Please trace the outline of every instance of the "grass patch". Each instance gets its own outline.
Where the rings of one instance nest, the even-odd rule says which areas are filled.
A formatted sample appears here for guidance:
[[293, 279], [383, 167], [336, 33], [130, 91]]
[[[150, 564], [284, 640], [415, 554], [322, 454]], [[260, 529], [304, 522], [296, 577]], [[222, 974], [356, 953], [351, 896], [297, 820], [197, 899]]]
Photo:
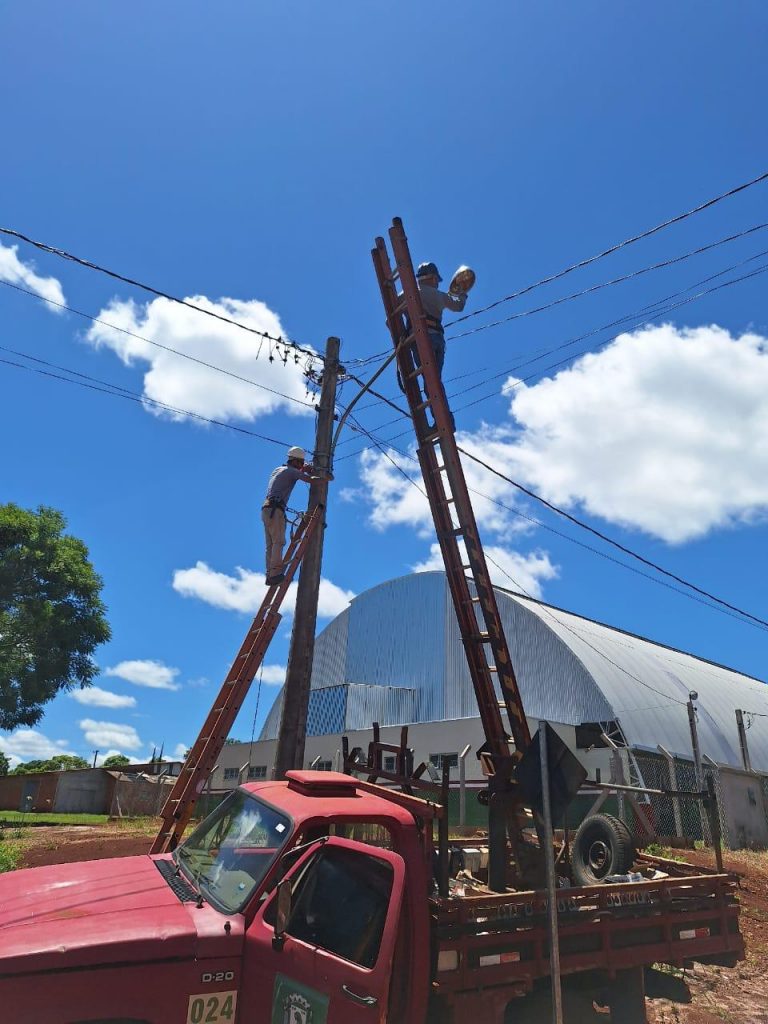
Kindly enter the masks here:
[[41, 825], [93, 825], [106, 824], [109, 819], [108, 815], [102, 814], [76, 814], [37, 812], [26, 812], [3, 810], [0, 813], [0, 825], [7, 824], [30, 826]]
[[657, 843], [652, 843], [643, 848], [643, 852], [649, 855], [659, 857], [668, 860], [685, 863], [685, 857], [680, 855], [680, 851], [662, 845]]
[[0, 873], [3, 873], [15, 870], [19, 865], [22, 853], [21, 847], [18, 843], [4, 842], [0, 845]]

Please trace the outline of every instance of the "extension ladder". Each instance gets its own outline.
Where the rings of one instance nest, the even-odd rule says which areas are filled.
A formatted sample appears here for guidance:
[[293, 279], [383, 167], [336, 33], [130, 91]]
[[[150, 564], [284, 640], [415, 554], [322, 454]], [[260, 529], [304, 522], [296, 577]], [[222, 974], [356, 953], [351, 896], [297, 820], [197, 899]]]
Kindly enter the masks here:
[[270, 587], [252, 623], [200, 733], [188, 754], [181, 772], [163, 809], [161, 828], [151, 848], [150, 853], [167, 853], [176, 848], [191, 817], [195, 806], [217, 761], [232, 726], [282, 617], [279, 610], [313, 533], [323, 516], [323, 505], [318, 505], [303, 517], [285, 553], [285, 578], [281, 583]]
[[[480, 758], [489, 777], [491, 809], [494, 802], [494, 791], [506, 797], [504, 814], [514, 849], [520, 851], [522, 832], [512, 773], [514, 765], [531, 744], [531, 738], [455, 439], [453, 421], [434, 356], [402, 220], [396, 217], [389, 232], [395, 267], [391, 265], [385, 241], [379, 236], [372, 254], [396, 356], [400, 379], [407, 399], [418, 442], [418, 457], [487, 743]], [[500, 887], [502, 868], [499, 857], [491, 868]], [[501, 825], [499, 817], [492, 815], [491, 834]], [[493, 684], [496, 677], [503, 700], [501, 707]], [[510, 728], [506, 730], [500, 707], [505, 708]], [[516, 749], [510, 752], [509, 733]], [[429, 424], [428, 411], [433, 415], [434, 425]]]

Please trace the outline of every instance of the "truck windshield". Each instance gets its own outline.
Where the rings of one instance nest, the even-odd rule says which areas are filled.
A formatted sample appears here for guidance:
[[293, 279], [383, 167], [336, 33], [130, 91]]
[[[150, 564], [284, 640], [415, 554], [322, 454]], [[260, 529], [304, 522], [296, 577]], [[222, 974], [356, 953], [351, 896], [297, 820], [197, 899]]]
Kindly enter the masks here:
[[174, 853], [174, 858], [184, 873], [211, 904], [226, 913], [238, 912], [243, 908], [280, 853], [291, 833], [291, 820], [249, 793], [238, 790], [228, 796], [216, 810], [202, 822]]

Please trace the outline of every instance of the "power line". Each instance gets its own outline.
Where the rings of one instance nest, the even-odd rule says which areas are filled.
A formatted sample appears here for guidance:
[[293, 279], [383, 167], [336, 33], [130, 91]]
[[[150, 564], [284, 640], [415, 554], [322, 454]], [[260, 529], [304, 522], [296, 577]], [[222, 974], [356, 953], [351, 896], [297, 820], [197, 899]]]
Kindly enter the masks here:
[[226, 369], [137, 333], [116, 325], [66, 304], [55, 301], [23, 287], [0, 279], [0, 285], [4, 286], [58, 308], [63, 309], [83, 318], [148, 344], [244, 383], [251, 385], [271, 393], [285, 400], [310, 408], [315, 409], [314, 404], [286, 394], [252, 379], [240, 375]]
[[[524, 361], [490, 376], [484, 380], [452, 393], [448, 398], [453, 398], [471, 391], [494, 379], [513, 373], [545, 357], [618, 325], [625, 324], [642, 315], [644, 319], [632, 325], [631, 330], [636, 330], [673, 311], [698, 299], [766, 272], [768, 264], [748, 273], [699, 292], [660, 309], [653, 308], [680, 296], [731, 271], [768, 254], [768, 250], [764, 250], [716, 273], [700, 280], [680, 291], [669, 295], [618, 319], [603, 325], [551, 348], [540, 351]], [[518, 380], [507, 389], [506, 394], [551, 370], [566, 364], [591, 350], [586, 349], [552, 363]], [[456, 408], [453, 412], [458, 412], [497, 396], [498, 392], [494, 391]], [[409, 414], [390, 399], [376, 392], [371, 393], [397, 411], [402, 417]], [[618, 338], [618, 333], [604, 341], [598, 348], [603, 348]], [[373, 429], [378, 430], [397, 422], [397, 418], [378, 425]], [[365, 447], [342, 457], [346, 458], [364, 451]], [[405, 431], [393, 436], [392, 441], [404, 435]]]
[[64, 250], [33, 239], [13, 229], [0, 227], [0, 234], [15, 238], [29, 244], [42, 251], [95, 271], [159, 297], [219, 320], [279, 345], [290, 347], [313, 359], [323, 361], [323, 356], [310, 349], [282, 336], [274, 336], [213, 311], [131, 278], [81, 257], [76, 256]]
[[[609, 280], [595, 284], [565, 296], [560, 297], [540, 306], [518, 312], [509, 316], [458, 334], [450, 335], [447, 340], [455, 340], [532, 315], [545, 311], [569, 301], [639, 277], [653, 271], [671, 266], [735, 240], [742, 238], [768, 227], [768, 223], [761, 223], [722, 239], [673, 258], [668, 259]], [[452, 321], [448, 326], [460, 321]]]
[[453, 325], [488, 311], [544, 285], [556, 281], [577, 270], [587, 266], [630, 245], [709, 208], [724, 200], [768, 179], [768, 171], [700, 204], [689, 210], [674, 216], [649, 229], [615, 244], [593, 256], [582, 260], [557, 272], [499, 299], [492, 303], [452, 321]]
[[752, 614], [724, 600], [657, 564], [555, 505], [533, 491], [507, 476], [483, 460], [457, 445], [458, 451], [487, 470], [505, 481], [529, 497], [539, 502], [552, 511], [638, 561], [704, 597], [768, 629], [768, 621]]
[[[744, 619], [741, 615], [729, 610], [646, 572], [559, 530], [550, 525], [474, 488], [468, 487], [470, 492], [498, 507], [551, 533], [566, 541], [651, 582], [718, 613], [729, 617], [754, 628], [763, 630], [765, 627]], [[365, 434], [373, 441], [372, 447], [377, 447], [383, 454], [382, 443], [386, 445], [402, 458], [418, 463], [417, 459], [409, 453], [395, 447], [390, 442], [379, 439], [355, 420], [356, 429]], [[407, 430], [402, 433], [411, 433]]]
[[287, 441], [277, 439], [228, 423], [204, 416], [198, 413], [168, 404], [122, 387], [56, 364], [5, 346], [0, 346], [0, 350], [73, 375], [69, 377], [46, 370], [0, 357], [0, 363], [33, 372], [49, 378], [77, 385], [89, 390], [128, 400], [141, 405], [149, 404], [173, 413], [195, 419], [284, 447], [288, 445]]
[[[551, 609], [539, 602], [535, 602], [559, 625], [567, 630], [579, 640], [614, 667], [627, 675], [640, 685], [666, 699], [670, 699], [681, 705], [685, 706], [685, 702], [676, 699], [650, 685], [613, 660], [601, 650], [593, 645], [574, 629], [555, 616]], [[427, 499], [426, 491], [408, 474], [404, 471], [381, 445], [375, 442], [379, 449], [401, 475]], [[517, 581], [484, 550], [485, 559], [491, 562], [519, 591], [531, 600], [536, 600]]]

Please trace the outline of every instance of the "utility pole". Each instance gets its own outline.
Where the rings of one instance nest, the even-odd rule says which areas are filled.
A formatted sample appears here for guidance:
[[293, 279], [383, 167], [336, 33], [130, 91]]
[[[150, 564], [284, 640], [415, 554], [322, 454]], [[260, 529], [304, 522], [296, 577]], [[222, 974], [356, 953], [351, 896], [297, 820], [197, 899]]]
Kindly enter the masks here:
[[93, 768], [97, 767], [96, 766], [96, 762], [99, 752], [99, 750], [94, 750], [93, 753]]
[[735, 713], [736, 717], [738, 734], [741, 752], [744, 768], [747, 772], [751, 772], [752, 770], [747, 740], [743, 714], [743, 710], [736, 709]]
[[[702, 792], [705, 788], [705, 784], [700, 746], [698, 736], [696, 710], [694, 703], [698, 698], [698, 693], [690, 690], [687, 707], [695, 769], [697, 791]], [[704, 809], [703, 802], [699, 799], [698, 804], [702, 830], [702, 836], [706, 844], [710, 845], [712, 840], [708, 821]]]
[[[314, 532], [302, 560], [283, 698], [283, 705], [275, 761], [274, 776], [283, 779], [287, 771], [303, 767], [307, 719], [323, 549], [325, 522], [325, 511], [321, 526]], [[311, 481], [309, 493], [308, 513], [318, 505], [327, 506], [328, 478], [330, 469], [337, 380], [340, 369], [339, 359], [340, 339], [332, 337], [327, 339], [317, 422], [313, 467], [318, 470], [318, 478]]]

